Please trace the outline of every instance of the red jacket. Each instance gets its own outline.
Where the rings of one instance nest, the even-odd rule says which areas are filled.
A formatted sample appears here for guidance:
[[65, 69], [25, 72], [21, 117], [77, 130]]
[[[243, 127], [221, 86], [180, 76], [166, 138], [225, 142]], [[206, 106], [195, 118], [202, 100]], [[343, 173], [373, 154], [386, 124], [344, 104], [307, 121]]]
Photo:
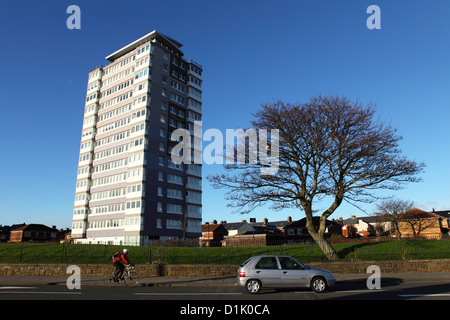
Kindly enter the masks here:
[[123, 252], [118, 258], [114, 259], [113, 258], [113, 263], [120, 262], [121, 260], [125, 262], [126, 264], [130, 264], [130, 260], [128, 259], [127, 254], [126, 256]]

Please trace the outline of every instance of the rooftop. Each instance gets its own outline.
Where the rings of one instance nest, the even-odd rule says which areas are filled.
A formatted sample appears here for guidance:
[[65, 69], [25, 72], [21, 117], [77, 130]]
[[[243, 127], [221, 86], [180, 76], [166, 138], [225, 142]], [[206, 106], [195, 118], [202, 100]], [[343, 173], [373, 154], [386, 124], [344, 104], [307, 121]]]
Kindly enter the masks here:
[[20, 231], [25, 231], [23, 230], [32, 231], [38, 231], [43, 232], [48, 231], [46, 232], [53, 231], [59, 231], [55, 229], [57, 228], [51, 228], [42, 224], [26, 224], [28, 225], [23, 225], [19, 227], [12, 230], [11, 231], [11, 232]]
[[155, 40], [155, 39], [160, 41], [181, 53], [179, 48], [183, 46], [182, 44], [175, 40], [154, 30], [146, 35], [131, 43], [111, 54], [106, 57], [105, 59], [112, 62], [118, 58], [131, 51], [135, 49], [139, 46], [149, 41]]

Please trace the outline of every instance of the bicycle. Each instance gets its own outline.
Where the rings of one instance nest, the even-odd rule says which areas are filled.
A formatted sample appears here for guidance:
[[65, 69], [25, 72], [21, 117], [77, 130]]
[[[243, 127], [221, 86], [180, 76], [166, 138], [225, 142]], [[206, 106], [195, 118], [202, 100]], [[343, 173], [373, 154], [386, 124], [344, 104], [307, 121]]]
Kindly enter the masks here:
[[122, 281], [127, 286], [137, 286], [139, 283], [139, 276], [137, 272], [136, 271], [132, 271], [133, 268], [134, 270], [134, 265], [126, 265], [122, 276], [122, 280], [120, 277], [116, 283], [114, 280], [114, 275], [116, 271], [115, 269], [110, 275], [108, 274], [104, 275], [104, 284], [114, 286]]

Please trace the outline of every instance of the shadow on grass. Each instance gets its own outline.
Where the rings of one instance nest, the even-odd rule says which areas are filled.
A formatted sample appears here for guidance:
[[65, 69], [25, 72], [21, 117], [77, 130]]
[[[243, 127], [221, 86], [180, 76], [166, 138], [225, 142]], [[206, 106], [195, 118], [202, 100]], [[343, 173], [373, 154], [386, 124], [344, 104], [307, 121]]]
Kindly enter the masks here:
[[384, 241], [380, 242], [370, 242], [356, 243], [356, 244], [337, 251], [338, 258], [341, 260], [347, 260], [349, 259], [351, 254], [353, 254], [355, 259], [356, 258], [358, 257], [355, 255], [355, 251], [362, 248], [367, 247], [378, 245], [384, 243]]

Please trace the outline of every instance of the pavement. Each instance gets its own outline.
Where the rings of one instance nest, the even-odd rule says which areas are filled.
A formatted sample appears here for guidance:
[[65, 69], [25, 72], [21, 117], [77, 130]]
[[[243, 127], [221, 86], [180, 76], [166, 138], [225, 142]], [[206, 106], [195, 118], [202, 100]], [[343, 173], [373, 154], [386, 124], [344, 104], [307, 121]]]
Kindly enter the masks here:
[[[190, 287], [197, 286], [205, 287], [212, 286], [218, 287], [223, 286], [236, 286], [238, 277], [166, 277], [140, 277], [140, 285], [149, 287], [168, 286], [186, 286]], [[386, 273], [381, 275], [382, 282], [400, 282], [407, 283], [429, 282], [450, 283], [450, 272], [436, 272], [434, 273], [394, 273], [390, 274]], [[67, 276], [0, 276], [0, 286], [31, 285], [66, 285], [69, 275]], [[334, 274], [337, 282], [355, 282], [365, 283], [368, 278], [371, 274]], [[97, 276], [81, 276], [81, 286], [86, 285], [105, 285], [103, 277]]]

